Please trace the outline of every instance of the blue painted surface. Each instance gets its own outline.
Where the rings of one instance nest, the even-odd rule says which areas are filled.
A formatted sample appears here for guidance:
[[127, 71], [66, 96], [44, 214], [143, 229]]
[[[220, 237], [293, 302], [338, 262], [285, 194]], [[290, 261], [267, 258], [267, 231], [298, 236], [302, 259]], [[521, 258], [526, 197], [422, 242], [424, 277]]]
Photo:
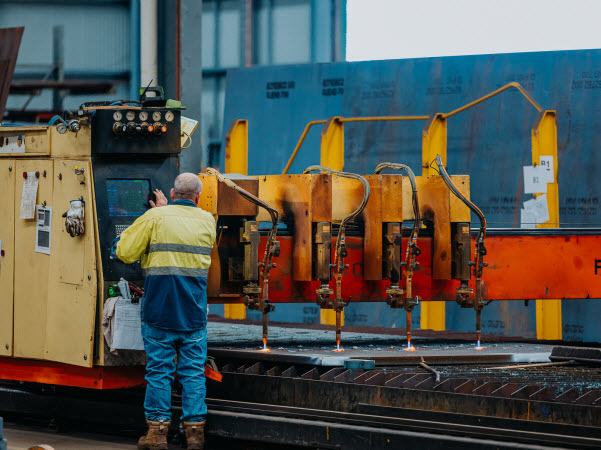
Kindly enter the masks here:
[[[536, 301], [529, 301], [527, 305], [522, 301], [515, 300], [513, 301], [494, 301], [483, 309], [482, 316], [482, 330], [483, 334], [514, 336], [529, 338], [536, 338]], [[455, 331], [474, 332], [476, 328], [476, 312], [472, 309], [462, 309], [457, 303], [447, 302], [446, 307], [446, 328]]]
[[[249, 174], [280, 174], [307, 122], [332, 116], [407, 115], [423, 115], [450, 111], [511, 81], [519, 81], [543, 108], [557, 110], [558, 136], [558, 174], [562, 226], [595, 225], [601, 223], [601, 188], [595, 181], [601, 167], [601, 158], [591, 158], [601, 141], [601, 50], [570, 51], [450, 57], [346, 63], [280, 66], [232, 70], [228, 71], [224, 131], [234, 119], [249, 119]], [[522, 166], [531, 164], [531, 128], [538, 112], [514, 89], [487, 102], [448, 119], [448, 168], [450, 173], [471, 175], [472, 198], [485, 211], [490, 227], [519, 227], [519, 208], [531, 195], [523, 194]], [[354, 123], [345, 125], [345, 170], [369, 173], [380, 161], [391, 160], [408, 163], [420, 174], [421, 140], [424, 121], [397, 123]], [[319, 162], [319, 135], [321, 130], [319, 126], [312, 129], [290, 172], [298, 173], [308, 166]]]
[[[312, 324], [316, 324], [320, 323], [320, 309], [315, 303], [305, 303], [301, 304], [276, 304], [275, 310], [268, 315], [271, 321], [282, 321], [303, 323]], [[247, 310], [247, 318], [254, 320], [262, 320], [262, 313], [258, 311]]]
[[[601, 168], [601, 158], [594, 157], [601, 143], [601, 50], [570, 51], [487, 55], [344, 63], [280, 66], [232, 70], [228, 72], [224, 124], [224, 133], [233, 119], [249, 120], [249, 174], [274, 174], [281, 173], [307, 122], [334, 116], [426, 115], [453, 110], [512, 81], [518, 81], [543, 108], [557, 111], [560, 220], [562, 227], [600, 226], [601, 222], [601, 185], [596, 182]], [[472, 199], [486, 214], [489, 228], [519, 228], [519, 208], [533, 195], [523, 193], [523, 165], [531, 165], [531, 130], [537, 116], [537, 110], [516, 90], [510, 91], [448, 119], [448, 169], [450, 174], [470, 174]], [[345, 123], [345, 170], [370, 174], [380, 161], [409, 163], [417, 174], [421, 173], [421, 138], [425, 122]], [[484, 309], [483, 332], [531, 337], [536, 337], [535, 302], [526, 307], [522, 301], [494, 302]], [[404, 326], [404, 312], [392, 311], [385, 303], [348, 306], [346, 323]], [[598, 301], [564, 302], [564, 324], [583, 326], [582, 339], [601, 341], [601, 334], [591, 326], [583, 325], [589, 317], [598, 317], [601, 309]], [[298, 174], [309, 165], [319, 163], [321, 125], [311, 130], [290, 171]], [[474, 330], [475, 313], [448, 302], [446, 316], [447, 330]], [[281, 306], [277, 309], [290, 320], [299, 321], [298, 306]]]
[[564, 340], [583, 342], [601, 342], [601, 332], [599, 324], [599, 318], [601, 310], [601, 300], [597, 299], [589, 299], [587, 300], [562, 300], [562, 336]]

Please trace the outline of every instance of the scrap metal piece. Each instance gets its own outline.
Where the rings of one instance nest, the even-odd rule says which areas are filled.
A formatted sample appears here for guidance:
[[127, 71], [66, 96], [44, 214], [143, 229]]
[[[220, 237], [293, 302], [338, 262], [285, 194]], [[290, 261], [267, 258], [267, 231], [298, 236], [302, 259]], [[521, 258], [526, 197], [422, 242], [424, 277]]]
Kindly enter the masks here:
[[8, 28], [0, 29], [0, 122], [1, 124], [4, 113], [7, 99], [15, 67], [24, 27], [17, 27], [15, 28]]
[[420, 366], [429, 371], [434, 375], [435, 379], [435, 381], [439, 384], [441, 375], [440, 372], [426, 364], [423, 357], [421, 357], [421, 361], [419, 364]]

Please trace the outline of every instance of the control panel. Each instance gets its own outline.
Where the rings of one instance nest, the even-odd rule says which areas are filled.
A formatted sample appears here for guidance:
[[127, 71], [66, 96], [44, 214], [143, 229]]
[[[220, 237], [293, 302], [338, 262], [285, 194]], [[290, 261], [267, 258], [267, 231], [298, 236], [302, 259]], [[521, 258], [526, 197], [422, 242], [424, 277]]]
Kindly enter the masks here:
[[99, 155], [104, 154], [175, 154], [181, 152], [181, 110], [158, 107], [133, 107], [121, 106], [114, 109], [97, 109], [92, 119], [92, 134], [91, 138], [93, 154]]
[[122, 277], [132, 281], [142, 280], [143, 274], [139, 263], [125, 264], [118, 260], [110, 258], [110, 249], [113, 239], [119, 235], [150, 208], [149, 200], [154, 200], [153, 189], [160, 189], [168, 193], [179, 171], [178, 156], [181, 151], [181, 113], [179, 109], [172, 109], [155, 105], [149, 106], [144, 104], [140, 106], [99, 106], [90, 118], [92, 158], [100, 244], [104, 279], [111, 281], [118, 280]]

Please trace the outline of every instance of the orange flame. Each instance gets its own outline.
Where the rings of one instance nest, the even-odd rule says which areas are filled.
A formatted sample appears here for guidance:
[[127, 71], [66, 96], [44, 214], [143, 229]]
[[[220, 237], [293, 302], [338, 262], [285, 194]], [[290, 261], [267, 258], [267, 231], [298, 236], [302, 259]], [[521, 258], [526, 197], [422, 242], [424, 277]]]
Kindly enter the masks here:
[[267, 346], [267, 339], [265, 338], [263, 338], [263, 348], [259, 351], [264, 352], [270, 352], [269, 348]]
[[343, 350], [340, 346], [340, 338], [337, 338], [336, 343], [337, 341], [336, 348], [332, 351], [337, 352], [344, 352], [344, 348]]
[[411, 343], [411, 338], [409, 335], [407, 338], [407, 347], [404, 349], [402, 350], [407, 351], [416, 351], [416, 349]]

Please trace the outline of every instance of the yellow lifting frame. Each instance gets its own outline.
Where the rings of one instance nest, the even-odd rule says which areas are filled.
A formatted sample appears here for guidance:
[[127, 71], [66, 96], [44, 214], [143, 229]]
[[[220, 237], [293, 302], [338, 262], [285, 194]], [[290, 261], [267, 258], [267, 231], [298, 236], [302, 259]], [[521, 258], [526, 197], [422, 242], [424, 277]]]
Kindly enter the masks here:
[[[550, 221], [537, 227], [552, 227], [559, 226], [559, 209], [557, 175], [557, 133], [555, 111], [543, 110], [537, 102], [516, 82], [512, 82], [476, 100], [448, 113], [438, 113], [433, 116], [396, 116], [354, 117], [350, 118], [334, 117], [328, 120], [317, 120], [307, 123], [283, 172], [287, 174], [311, 127], [320, 124], [324, 125], [321, 135], [321, 164], [339, 170], [344, 169], [344, 123], [349, 122], [421, 120], [427, 120], [422, 137], [422, 175], [427, 176], [438, 174], [430, 165], [439, 153], [446, 165], [447, 152], [447, 123], [446, 119], [481, 103], [509, 89], [516, 89], [540, 112], [532, 131], [532, 156], [533, 164], [540, 164], [540, 155], [553, 155], [554, 167], [554, 182], [547, 185], [547, 197]], [[243, 120], [233, 122], [226, 136], [226, 172], [247, 173], [247, 122]], [[541, 339], [561, 339], [561, 300], [545, 299], [536, 301], [537, 323], [537, 337]], [[445, 330], [445, 302], [422, 302], [420, 325], [423, 329]], [[333, 311], [323, 310], [320, 323], [334, 324], [335, 318]], [[230, 309], [240, 305], [226, 305], [226, 318]], [[227, 161], [231, 161], [232, 167], [238, 168], [231, 171]], [[241, 318], [245, 318], [245, 308], [243, 314]], [[243, 171], [237, 167], [243, 167]]]
[[[476, 100], [446, 114], [437, 113], [429, 122], [424, 129], [422, 144], [422, 175], [436, 175], [435, 171], [429, 166], [439, 153], [446, 165], [447, 129], [446, 119], [481, 103], [495, 96], [508, 89], [515, 88], [539, 111], [535, 124], [532, 129], [532, 161], [534, 166], [540, 164], [540, 156], [545, 155], [553, 157], [554, 182], [547, 185], [547, 198], [550, 220], [536, 227], [552, 228], [559, 226], [559, 205], [557, 175], [557, 132], [555, 111], [543, 110], [540, 106], [523, 88], [519, 83], [512, 82]], [[542, 299], [536, 301], [536, 315], [537, 339], [562, 339], [561, 299]], [[441, 331], [445, 329], [445, 302], [422, 302], [421, 308], [420, 323], [421, 328]]]
[[[248, 174], [248, 120], [235, 120], [231, 125], [226, 135], [225, 164], [225, 173], [238, 173], [244, 175]], [[241, 320], [246, 318], [246, 306], [243, 304], [224, 304], [224, 318]]]

